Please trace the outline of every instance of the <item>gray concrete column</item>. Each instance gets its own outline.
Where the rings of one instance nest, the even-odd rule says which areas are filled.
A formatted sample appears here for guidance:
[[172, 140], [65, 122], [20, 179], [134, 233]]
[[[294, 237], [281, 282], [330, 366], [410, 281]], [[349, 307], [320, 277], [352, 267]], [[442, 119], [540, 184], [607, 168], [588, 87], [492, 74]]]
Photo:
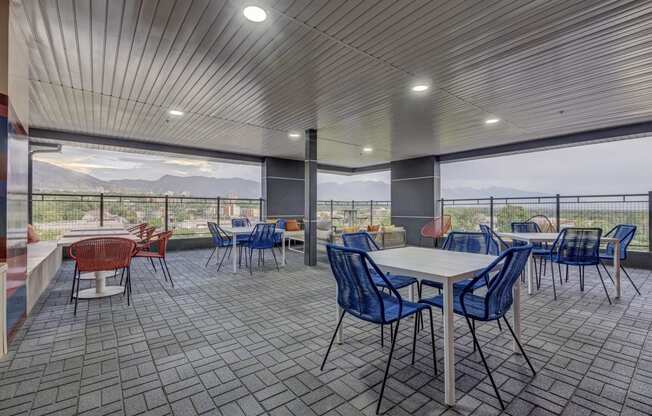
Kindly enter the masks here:
[[263, 217], [276, 219], [279, 218], [300, 219], [304, 218], [304, 161], [275, 158], [265, 158], [262, 167], [262, 196], [265, 200]]
[[392, 224], [406, 228], [408, 244], [419, 244], [419, 232], [422, 225], [440, 214], [439, 200], [441, 196], [441, 185], [439, 161], [434, 156], [391, 162], [391, 198]]
[[304, 235], [304, 264], [310, 266], [315, 266], [317, 262], [317, 177], [317, 130], [313, 129], [305, 130], [305, 160], [304, 181], [305, 189], [304, 193], [305, 197], [304, 222], [305, 226]]

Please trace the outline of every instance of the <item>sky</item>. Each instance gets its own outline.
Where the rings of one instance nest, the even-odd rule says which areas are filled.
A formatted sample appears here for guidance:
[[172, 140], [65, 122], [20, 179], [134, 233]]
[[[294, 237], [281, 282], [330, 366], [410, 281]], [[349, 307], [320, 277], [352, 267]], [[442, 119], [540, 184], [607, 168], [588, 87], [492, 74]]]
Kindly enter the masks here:
[[[442, 164], [442, 185], [443, 189], [462, 188], [483, 189], [493, 187], [498, 187], [552, 194], [644, 193], [652, 189], [652, 137], [641, 138], [497, 157], [452, 163]], [[36, 155], [36, 159], [97, 177], [104, 180], [119, 179], [157, 179], [166, 174], [181, 176], [237, 177], [260, 181], [261, 170], [259, 164], [247, 165], [226, 163], [193, 158], [118, 152], [64, 145], [61, 153], [46, 153]], [[356, 175], [319, 174], [317, 183], [334, 182], [344, 185], [352, 181], [373, 181], [390, 182], [390, 175], [388, 171]], [[369, 199], [364, 195], [360, 195], [360, 200]]]

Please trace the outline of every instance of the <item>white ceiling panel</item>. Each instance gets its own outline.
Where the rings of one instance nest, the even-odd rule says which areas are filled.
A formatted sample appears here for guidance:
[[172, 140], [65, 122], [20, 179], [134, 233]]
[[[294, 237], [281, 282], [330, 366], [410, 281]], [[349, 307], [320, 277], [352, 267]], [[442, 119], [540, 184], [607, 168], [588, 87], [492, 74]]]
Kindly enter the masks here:
[[[242, 2], [221, 0], [23, 0], [35, 39], [31, 52], [32, 127], [61, 130], [265, 156], [303, 159], [302, 143], [288, 139], [288, 132], [318, 128], [320, 163], [357, 167], [424, 155], [456, 152], [644, 121], [652, 120], [652, 5], [651, 1], [603, 0], [471, 0], [462, 2], [419, 0], [261, 0], [269, 19], [256, 25], [242, 17]], [[415, 94], [409, 88], [418, 81], [432, 85], [427, 93]], [[183, 117], [173, 118], [166, 113], [172, 108], [186, 112]], [[489, 126], [483, 120], [494, 115], [501, 123]], [[361, 153], [365, 145], [375, 149], [371, 154]]]

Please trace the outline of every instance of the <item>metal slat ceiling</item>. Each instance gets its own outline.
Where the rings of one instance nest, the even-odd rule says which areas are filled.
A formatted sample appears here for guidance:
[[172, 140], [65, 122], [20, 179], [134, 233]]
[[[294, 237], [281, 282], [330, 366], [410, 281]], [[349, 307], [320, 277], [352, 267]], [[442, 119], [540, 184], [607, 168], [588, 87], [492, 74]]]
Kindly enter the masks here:
[[[261, 0], [269, 19], [257, 25], [242, 17], [242, 2], [222, 0], [25, 0], [28, 22], [36, 37], [31, 52], [31, 126], [266, 156], [303, 159], [303, 144], [288, 137], [288, 132], [314, 128], [319, 129], [319, 160], [323, 163], [356, 168], [421, 155], [449, 153], [643, 121], [652, 120], [652, 2], [619, 0], [559, 1], [541, 0], [472, 0], [461, 2], [417, 0]], [[429, 92], [415, 95], [409, 87], [419, 80], [433, 85]], [[169, 109], [180, 109], [187, 114], [177, 119], [166, 114]], [[489, 126], [483, 122], [489, 116], [499, 116], [502, 122]], [[363, 145], [375, 148], [371, 154], [361, 154]]]

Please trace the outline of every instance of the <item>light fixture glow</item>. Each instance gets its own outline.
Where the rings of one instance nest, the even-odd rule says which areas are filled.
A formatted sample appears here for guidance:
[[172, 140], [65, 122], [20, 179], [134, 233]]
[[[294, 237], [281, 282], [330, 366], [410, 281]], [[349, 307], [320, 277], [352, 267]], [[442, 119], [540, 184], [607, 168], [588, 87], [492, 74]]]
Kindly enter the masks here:
[[287, 135], [291, 138], [295, 138], [293, 139], [299, 138], [301, 137], [300, 133], [294, 132], [292, 132]]
[[494, 117], [492, 117], [485, 120], [485, 124], [495, 124], [499, 122], [500, 120], [501, 119]]
[[177, 110], [171, 109], [173, 110], [169, 110], [168, 113], [173, 116], [183, 116], [184, 114], [184, 112]]
[[415, 92], [423, 92], [428, 90], [429, 88], [429, 86], [424, 84], [416, 84], [418, 85], [414, 85], [411, 89]]
[[248, 6], [243, 9], [243, 13], [246, 18], [251, 21], [257, 23], [265, 21], [267, 17], [267, 14], [264, 9], [256, 6]]
[[373, 148], [368, 146], [364, 147], [363, 147], [362, 151], [366, 153], [371, 153], [373, 150]]

